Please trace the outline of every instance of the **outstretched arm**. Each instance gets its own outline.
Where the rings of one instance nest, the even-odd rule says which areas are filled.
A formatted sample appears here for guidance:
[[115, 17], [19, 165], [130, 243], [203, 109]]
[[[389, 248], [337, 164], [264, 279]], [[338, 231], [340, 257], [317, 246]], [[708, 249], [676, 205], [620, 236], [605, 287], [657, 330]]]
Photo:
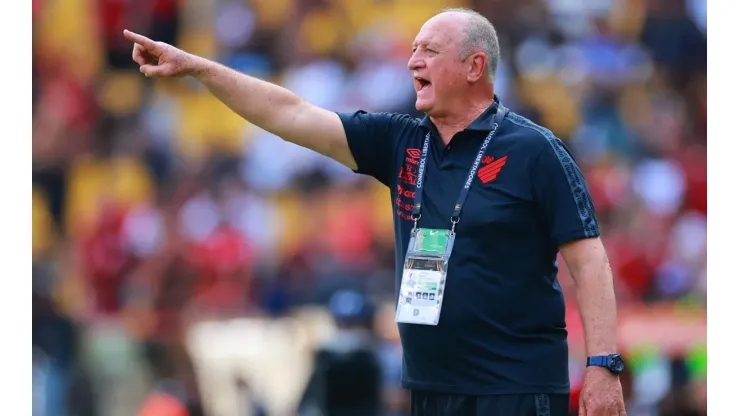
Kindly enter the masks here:
[[148, 77], [168, 77], [193, 76], [207, 87], [209, 91], [232, 110], [251, 123], [286, 140], [328, 156], [353, 169], [358, 168], [351, 152], [342, 123], [338, 115], [309, 103], [286, 89], [279, 86], [241, 73], [209, 60], [183, 51], [163, 42], [156, 42], [146, 37], [126, 30], [123, 35], [134, 43], [133, 58], [140, 66], [140, 71]]

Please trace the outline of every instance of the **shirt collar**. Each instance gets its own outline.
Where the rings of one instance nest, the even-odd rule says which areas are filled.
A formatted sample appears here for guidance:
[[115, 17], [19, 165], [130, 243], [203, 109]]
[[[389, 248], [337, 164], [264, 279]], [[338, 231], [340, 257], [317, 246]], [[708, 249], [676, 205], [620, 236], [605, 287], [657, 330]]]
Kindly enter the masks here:
[[[494, 117], [500, 104], [500, 101], [498, 97], [494, 95], [494, 102], [475, 120], [471, 124], [465, 128], [465, 130], [476, 131], [490, 131], [493, 129]], [[429, 116], [425, 115], [420, 124], [422, 126], [432, 130], [436, 130]]]

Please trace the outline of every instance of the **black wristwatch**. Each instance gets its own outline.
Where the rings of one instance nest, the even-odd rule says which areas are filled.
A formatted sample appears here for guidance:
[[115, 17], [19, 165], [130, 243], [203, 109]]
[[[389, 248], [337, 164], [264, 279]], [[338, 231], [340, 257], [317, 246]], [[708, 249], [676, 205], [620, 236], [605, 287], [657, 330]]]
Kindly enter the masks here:
[[594, 356], [588, 357], [586, 363], [587, 367], [590, 366], [596, 366], [603, 367], [609, 370], [612, 374], [618, 375], [624, 371], [625, 367], [625, 363], [621, 355], [617, 354], [608, 354], [610, 355], [598, 356]]

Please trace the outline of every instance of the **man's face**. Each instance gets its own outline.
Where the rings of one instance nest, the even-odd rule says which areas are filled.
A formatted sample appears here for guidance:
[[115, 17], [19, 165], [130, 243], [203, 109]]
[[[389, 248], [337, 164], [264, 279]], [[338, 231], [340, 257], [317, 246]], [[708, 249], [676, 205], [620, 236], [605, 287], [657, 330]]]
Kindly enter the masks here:
[[445, 110], [444, 106], [451, 101], [455, 94], [459, 94], [466, 81], [466, 66], [460, 59], [460, 46], [464, 35], [463, 30], [466, 24], [465, 17], [454, 13], [445, 13], [433, 17], [422, 26], [413, 44], [413, 52], [407, 66], [414, 76], [414, 86], [417, 94], [416, 109], [426, 113], [431, 116], [441, 115]]

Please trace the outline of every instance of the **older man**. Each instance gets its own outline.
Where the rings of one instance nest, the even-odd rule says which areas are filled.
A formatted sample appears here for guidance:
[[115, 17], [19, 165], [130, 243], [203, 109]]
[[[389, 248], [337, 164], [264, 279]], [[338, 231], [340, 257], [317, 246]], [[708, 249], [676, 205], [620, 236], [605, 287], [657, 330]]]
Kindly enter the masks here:
[[568, 410], [568, 362], [563, 295], [557, 280], [556, 254], [561, 252], [575, 280], [589, 355], [580, 411], [588, 416], [625, 414], [619, 376], [624, 364], [616, 350], [616, 310], [611, 273], [584, 178], [564, 144], [548, 130], [506, 109], [493, 92], [500, 47], [492, 23], [469, 9], [450, 9], [436, 15], [424, 24], [415, 40], [408, 65], [417, 93], [416, 108], [427, 115], [422, 121], [398, 114], [357, 112], [340, 115], [315, 106], [284, 89], [126, 30], [125, 36], [134, 42], [133, 58], [144, 75], [154, 77], [193, 76], [234, 111], [252, 123], [287, 140], [333, 158], [359, 173], [371, 175], [390, 188], [395, 214], [397, 316], [404, 352], [403, 386], [412, 391], [413, 415], [566, 415]]

